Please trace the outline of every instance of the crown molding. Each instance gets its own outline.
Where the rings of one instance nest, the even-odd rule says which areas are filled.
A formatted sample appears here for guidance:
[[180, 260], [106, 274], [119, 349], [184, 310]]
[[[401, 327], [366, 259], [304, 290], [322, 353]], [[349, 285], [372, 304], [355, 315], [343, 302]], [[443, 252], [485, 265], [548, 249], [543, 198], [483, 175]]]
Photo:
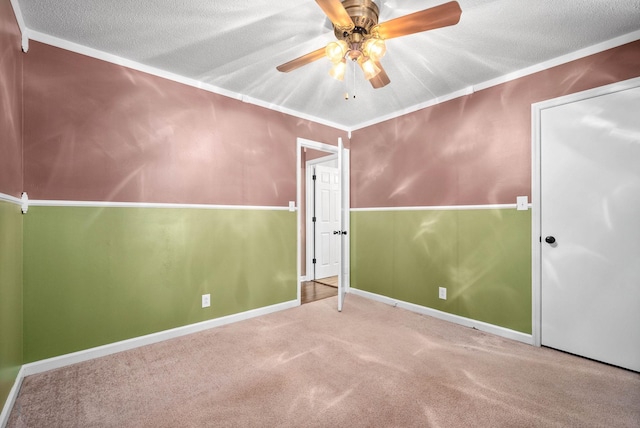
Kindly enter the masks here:
[[10, 0], [22, 35], [22, 45], [23, 51], [27, 52], [29, 39], [122, 66], [190, 86], [264, 108], [347, 132], [350, 136], [351, 132], [408, 114], [485, 89], [495, 86], [548, 69], [620, 46], [624, 44], [640, 40], [640, 30], [635, 31], [543, 62], [526, 68], [455, 91], [373, 119], [353, 126], [348, 126], [330, 121], [232, 91], [194, 79], [142, 64], [138, 62], [39, 32], [30, 30], [26, 26], [17, 0]]
[[102, 51], [60, 38], [36, 31], [30, 31], [29, 34], [31, 40], [97, 59], [114, 64], [183, 84], [238, 100], [242, 100], [242, 95], [216, 86], [150, 66]]
[[350, 131], [361, 129], [389, 120], [429, 107], [467, 95], [471, 95], [475, 92], [505, 83], [576, 60], [595, 54], [629, 43], [640, 40], [640, 30], [639, 30], [566, 54], [507, 74], [466, 88], [462, 90], [450, 93], [380, 117], [369, 121], [363, 122], [350, 128]]
[[24, 53], [28, 52], [29, 46], [29, 31], [25, 24], [24, 20], [19, 4], [18, 0], [10, 0], [11, 5], [21, 34], [21, 47]]
[[347, 132], [349, 129], [343, 125], [306, 114], [271, 103], [200, 81], [161, 69], [145, 65], [141, 63], [60, 38], [36, 31], [28, 31], [29, 37], [32, 40], [69, 51], [101, 60], [152, 75], [183, 84], [250, 104], [327, 126]]

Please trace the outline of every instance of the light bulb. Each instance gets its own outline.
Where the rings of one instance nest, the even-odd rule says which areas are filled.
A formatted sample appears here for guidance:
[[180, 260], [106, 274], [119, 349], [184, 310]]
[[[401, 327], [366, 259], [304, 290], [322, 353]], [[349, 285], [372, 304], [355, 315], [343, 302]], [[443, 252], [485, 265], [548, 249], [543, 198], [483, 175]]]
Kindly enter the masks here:
[[[378, 75], [382, 70], [370, 59], [368, 58], [364, 60], [359, 60], [358, 62], [362, 69], [364, 73], [366, 79], [369, 80]], [[365, 57], [360, 57], [363, 58]]]
[[386, 52], [386, 45], [384, 40], [376, 38], [369, 38], [364, 44], [363, 48], [365, 52], [364, 53], [375, 62], [380, 60], [384, 56]]
[[341, 40], [337, 41], [328, 43], [325, 49], [326, 56], [334, 63], [340, 62], [344, 57], [347, 51], [347, 45], [345, 41]]
[[338, 62], [333, 65], [329, 72], [329, 75], [337, 80], [342, 81], [344, 78], [345, 73], [346, 69], [346, 62], [345, 58], [342, 58], [342, 60]]

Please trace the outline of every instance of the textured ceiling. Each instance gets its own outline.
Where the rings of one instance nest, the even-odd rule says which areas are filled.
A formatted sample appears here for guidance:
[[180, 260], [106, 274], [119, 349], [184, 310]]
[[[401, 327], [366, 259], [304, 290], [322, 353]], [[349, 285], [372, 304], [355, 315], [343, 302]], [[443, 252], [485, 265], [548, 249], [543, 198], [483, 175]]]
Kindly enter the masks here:
[[[330, 62], [324, 58], [287, 74], [276, 71], [276, 66], [323, 46], [334, 38], [330, 23], [314, 0], [223, 1], [199, 0], [17, 0], [30, 38], [37, 40], [70, 42], [216, 87], [265, 105], [345, 129], [354, 129], [426, 104], [436, 99], [576, 51], [622, 36], [635, 40], [640, 38], [640, 0], [459, 0], [463, 15], [457, 25], [387, 41], [387, 54], [381, 61], [391, 81], [387, 87], [374, 90], [358, 70], [351, 70], [343, 83], [328, 77]], [[378, 0], [381, 22], [440, 4], [447, 0]], [[345, 91], [357, 96], [345, 101]]]

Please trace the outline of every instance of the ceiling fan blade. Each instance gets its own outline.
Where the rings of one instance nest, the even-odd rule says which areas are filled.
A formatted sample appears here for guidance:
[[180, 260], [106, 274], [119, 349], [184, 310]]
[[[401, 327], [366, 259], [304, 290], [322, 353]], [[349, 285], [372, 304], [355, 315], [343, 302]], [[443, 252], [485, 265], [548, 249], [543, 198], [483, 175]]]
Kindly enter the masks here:
[[301, 56], [286, 63], [280, 65], [276, 67], [278, 71], [287, 73], [296, 69], [319, 59], [326, 56], [324, 47], [319, 49]]
[[388, 39], [398, 37], [443, 27], [454, 25], [459, 22], [462, 11], [457, 1], [452, 1], [447, 3], [387, 21], [378, 25], [374, 30], [383, 39]]
[[353, 22], [347, 11], [339, 0], [316, 0], [316, 1], [320, 7], [337, 29], [338, 28], [344, 31], [350, 31], [355, 27]]
[[390, 83], [390, 80], [384, 69], [380, 63], [381, 62], [375, 62], [376, 66], [381, 70], [378, 74], [369, 80], [374, 89], [382, 88]]

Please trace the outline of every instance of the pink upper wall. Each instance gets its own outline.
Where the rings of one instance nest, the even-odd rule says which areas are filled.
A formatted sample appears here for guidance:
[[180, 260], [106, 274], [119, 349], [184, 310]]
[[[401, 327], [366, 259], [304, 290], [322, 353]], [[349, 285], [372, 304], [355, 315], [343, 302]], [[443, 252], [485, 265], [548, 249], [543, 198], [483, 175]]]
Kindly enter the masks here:
[[25, 187], [31, 199], [189, 203], [276, 206], [285, 206], [296, 197], [296, 138], [300, 137], [336, 145], [338, 137], [346, 138], [345, 132], [106, 62], [39, 43], [33, 42], [24, 61], [25, 122], [24, 151]]
[[21, 49], [21, 35], [9, 0], [0, 0], [0, 138], [0, 192], [15, 197], [19, 197], [23, 189], [22, 160], [22, 80], [23, 55]]
[[531, 197], [531, 104], [622, 80], [640, 76], [640, 41], [632, 43], [537, 73], [353, 132], [351, 142], [351, 203], [353, 208], [495, 204], [516, 203], [516, 196], [525, 195]]

